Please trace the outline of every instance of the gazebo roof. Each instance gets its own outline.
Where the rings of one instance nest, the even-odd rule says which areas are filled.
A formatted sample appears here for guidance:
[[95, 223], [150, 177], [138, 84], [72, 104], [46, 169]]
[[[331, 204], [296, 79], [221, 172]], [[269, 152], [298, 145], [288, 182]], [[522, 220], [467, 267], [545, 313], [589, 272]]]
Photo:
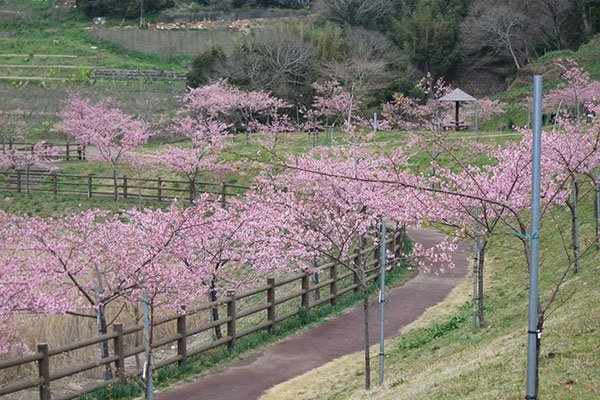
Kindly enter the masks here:
[[450, 102], [463, 101], [476, 101], [476, 98], [457, 88], [450, 93], [440, 98], [439, 101], [446, 101]]

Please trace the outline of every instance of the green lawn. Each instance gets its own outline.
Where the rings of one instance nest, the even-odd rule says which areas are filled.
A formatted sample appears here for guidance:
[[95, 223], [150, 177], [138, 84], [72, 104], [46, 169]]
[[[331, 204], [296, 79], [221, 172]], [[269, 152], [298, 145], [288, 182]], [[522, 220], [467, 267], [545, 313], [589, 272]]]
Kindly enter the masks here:
[[[58, 195], [56, 202], [52, 194], [33, 192], [30, 200], [23, 194], [8, 191], [2, 195], [12, 200], [0, 202], [0, 209], [13, 213], [39, 214], [46, 216], [73, 212], [83, 208], [100, 208], [114, 210], [136, 206], [166, 206], [167, 202], [158, 203], [154, 201], [135, 199], [140, 190], [129, 190], [130, 199], [121, 199], [116, 204], [109, 198], [95, 198], [89, 199], [84, 195]], [[256, 134], [250, 138], [250, 144], [246, 144], [246, 136], [240, 135], [232, 139], [231, 145], [222, 153], [221, 161], [235, 163], [232, 170], [201, 174], [198, 181], [218, 184], [223, 183], [236, 185], [249, 186], [253, 184], [254, 178], [262, 169], [272, 167], [267, 163], [273, 158], [260, 144], [256, 143]], [[58, 174], [87, 175], [93, 176], [93, 184], [112, 184], [112, 170], [108, 164], [91, 161], [57, 162]], [[145, 178], [186, 181], [185, 176], [158, 166], [135, 169], [122, 165], [117, 172], [119, 176], [127, 175], [131, 185], [134, 178]], [[302, 133], [290, 133], [282, 136], [276, 149], [277, 157], [283, 157], [287, 154], [301, 155], [313, 147], [307, 140], [307, 135]], [[382, 154], [389, 152], [406, 142], [409, 132], [394, 132], [380, 131], [374, 137], [372, 145]], [[411, 168], [428, 173], [430, 160], [424, 152], [414, 154]], [[481, 132], [481, 141], [495, 143], [518, 139], [519, 135], [507, 137], [499, 136], [507, 133], [493, 132]], [[352, 146], [352, 139], [347, 133], [335, 131], [333, 136], [338, 145]], [[58, 187], [87, 191], [87, 178], [78, 178], [79, 186], [58, 185]], [[155, 152], [166, 145], [158, 143], [150, 143], [143, 147], [142, 152]], [[318, 144], [331, 147], [331, 138], [321, 133]], [[473, 140], [473, 132], [450, 133], [451, 138], [466, 136]], [[449, 164], [453, 161], [449, 155], [443, 154], [437, 160], [442, 163]], [[163, 186], [182, 189], [187, 187], [187, 183], [169, 184]], [[45, 183], [40, 185], [51, 192], [53, 186], [49, 181], [50, 175]], [[484, 155], [470, 161], [474, 163], [486, 162]], [[140, 192], [147, 194], [156, 194], [156, 189], [147, 189]], [[242, 193], [241, 189], [230, 188], [227, 193]], [[216, 187], [208, 185], [200, 189], [215, 191]], [[467, 156], [467, 150], [463, 149], [456, 152], [461, 156]], [[111, 187], [101, 187], [102, 191], [111, 192]], [[59, 178], [59, 182], [73, 181], [66, 178]], [[184, 142], [175, 145], [179, 146], [190, 146]], [[165, 196], [173, 195], [166, 191]], [[95, 186], [93, 190], [101, 190]], [[97, 177], [107, 177], [102, 180]]]

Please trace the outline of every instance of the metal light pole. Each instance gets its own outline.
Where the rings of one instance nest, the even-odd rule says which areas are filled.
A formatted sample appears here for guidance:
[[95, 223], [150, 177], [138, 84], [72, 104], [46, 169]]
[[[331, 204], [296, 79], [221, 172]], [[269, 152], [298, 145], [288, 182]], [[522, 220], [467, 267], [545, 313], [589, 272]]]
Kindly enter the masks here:
[[538, 343], [541, 338], [541, 333], [538, 329], [538, 281], [539, 259], [539, 234], [540, 212], [540, 186], [541, 154], [542, 102], [543, 84], [543, 80], [542, 76], [536, 75], [534, 78], [534, 103], [532, 177], [532, 199], [531, 222], [530, 251], [530, 271], [529, 294], [528, 337], [526, 399], [537, 399], [538, 379]]
[[380, 248], [381, 246], [380, 259], [380, 291], [379, 295], [380, 309], [380, 341], [379, 384], [382, 385], [384, 376], [384, 363], [385, 353], [384, 349], [385, 329], [385, 286], [386, 268], [385, 264], [386, 258], [386, 246], [385, 242], [386, 234], [386, 223], [384, 219], [381, 220], [381, 241]]

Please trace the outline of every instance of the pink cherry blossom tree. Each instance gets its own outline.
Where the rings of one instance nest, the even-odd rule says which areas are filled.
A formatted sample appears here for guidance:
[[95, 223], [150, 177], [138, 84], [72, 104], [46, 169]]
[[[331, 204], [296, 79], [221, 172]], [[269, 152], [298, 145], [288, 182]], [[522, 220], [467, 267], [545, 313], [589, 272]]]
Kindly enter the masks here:
[[[594, 174], [600, 163], [600, 120], [596, 116], [589, 125], [582, 119], [573, 120], [565, 116], [557, 116], [558, 128], [544, 135], [543, 144], [546, 151], [543, 156], [543, 163], [551, 168], [565, 187], [566, 192], [570, 191], [570, 196], [565, 198], [565, 202], [571, 214], [571, 233], [573, 253], [576, 273], [580, 270], [579, 218], [580, 177], [589, 177], [592, 184], [596, 184]], [[600, 112], [600, 105], [588, 104], [589, 109], [595, 112]]]
[[114, 200], [118, 201], [118, 168], [124, 156], [133, 151], [140, 145], [146, 143], [152, 134], [147, 123], [140, 119], [124, 114], [120, 109], [111, 106], [105, 101], [100, 101], [94, 104], [90, 100], [71, 96], [61, 116], [63, 121], [59, 128], [74, 138], [79, 142], [88, 145], [94, 145], [97, 149], [97, 153], [91, 153], [89, 157], [108, 163], [111, 167], [113, 173], [114, 191]]
[[[378, 157], [364, 146], [358, 145], [350, 147], [339, 147], [331, 149], [319, 148], [302, 157], [289, 156], [283, 173], [271, 179], [261, 180], [261, 206], [271, 225], [279, 229], [277, 236], [291, 259], [301, 259], [307, 264], [301, 268], [310, 271], [318, 266], [313, 260], [318, 259], [336, 268], [340, 266], [355, 275], [363, 292], [363, 301], [365, 345], [365, 387], [370, 387], [368, 310], [367, 273], [371, 271], [367, 256], [353, 257], [350, 251], [357, 246], [364, 250], [366, 241], [372, 241], [371, 252], [379, 245], [378, 232], [379, 221], [385, 216], [396, 221], [399, 228], [411, 223], [418, 223], [423, 214], [421, 205], [410, 190], [400, 193], [394, 188], [379, 182], [388, 175], [385, 168], [389, 159]], [[393, 177], [409, 178], [410, 173], [405, 170], [401, 172], [394, 172]], [[399, 163], [407, 163], [407, 157], [398, 153], [394, 159]], [[392, 259], [390, 265], [399, 261]]]
[[[125, 276], [115, 269], [113, 264], [107, 261], [107, 255], [112, 251], [126, 251], [126, 243], [118, 240], [117, 235], [106, 228], [105, 220], [110, 217], [105, 211], [91, 210], [58, 219], [46, 219], [36, 216], [19, 218], [18, 225], [21, 233], [20, 264], [34, 266], [41, 271], [48, 271], [59, 282], [63, 293], [56, 291], [53, 296], [71, 299], [69, 308], [63, 309], [66, 313], [77, 317], [90, 318], [97, 322], [99, 335], [106, 334], [110, 323], [106, 317], [106, 307], [126, 296], [132, 289], [126, 281]], [[100, 344], [102, 357], [109, 357], [107, 342]], [[107, 367], [106, 380], [111, 378], [110, 369]]]
[[[234, 198], [229, 201], [226, 207], [221, 207], [218, 202], [212, 201], [206, 194], [197, 199], [191, 208], [192, 216], [188, 224], [202, 227], [202, 229], [189, 229], [178, 247], [172, 250], [174, 258], [183, 264], [184, 268], [194, 274], [199, 284], [206, 289], [209, 301], [213, 302], [228, 290], [238, 290], [253, 287], [267, 274], [283, 270], [287, 264], [282, 251], [275, 248], [273, 240], [267, 233], [270, 229], [262, 215], [256, 213], [254, 203], [250, 201], [241, 201]], [[214, 321], [219, 320], [218, 308], [213, 308], [211, 314]], [[218, 325], [215, 329], [215, 335], [218, 340], [222, 337], [221, 330]]]
[[[186, 236], [194, 230], [204, 230], [204, 222], [191, 224], [194, 208], [182, 209], [176, 202], [167, 210], [129, 210], [107, 221], [101, 228], [105, 238], [107, 233], [111, 237], [101, 243], [97, 252], [105, 255], [105, 262], [113, 268], [121, 277], [119, 284], [130, 289], [124, 300], [131, 304], [139, 304], [147, 302], [143, 293], [147, 292], [149, 327], [146, 338], [149, 344], [153, 342], [156, 318], [168, 311], [184, 312], [182, 306], [200, 298], [206, 289], [197, 279], [197, 273], [186, 268], [172, 253], [181, 246]], [[153, 349], [151, 345], [144, 367], [145, 376], [149, 376], [153, 360]], [[146, 378], [146, 397], [148, 394], [150, 381]]]
[[383, 104], [382, 109], [382, 115], [391, 125], [394, 129], [403, 130], [412, 130], [418, 128], [418, 121], [420, 116], [418, 112], [418, 106], [417, 102], [401, 93], [395, 93], [393, 101]]
[[345, 119], [347, 123], [352, 123], [352, 115], [357, 115], [360, 110], [360, 100], [354, 94], [353, 89], [349, 92], [345, 90], [338, 82], [334, 82], [315, 83], [312, 85], [317, 94], [314, 97], [312, 106], [315, 116], [323, 118], [326, 126], [331, 126], [337, 124], [342, 125], [341, 121]]
[[246, 92], [232, 86], [225, 80], [220, 80], [212, 84], [197, 88], [189, 88], [187, 93], [182, 97], [183, 107], [181, 111], [189, 115], [203, 116], [207, 118], [229, 124], [229, 126], [246, 133], [246, 140], [249, 144], [249, 135], [252, 128], [252, 123], [257, 120], [265, 124], [271, 116], [280, 109], [287, 106], [285, 102], [264, 91], [252, 91]]
[[498, 100], [493, 100], [487, 97], [483, 97], [474, 102], [469, 103], [463, 110], [462, 114], [463, 118], [470, 120], [474, 125], [476, 117], [477, 117], [479, 123], [484, 122], [494, 116], [503, 114], [508, 103]]
[[271, 117], [268, 122], [264, 124], [256, 120], [252, 122], [250, 126], [258, 133], [263, 135], [261, 138], [256, 141], [266, 148], [271, 154], [275, 154], [277, 146], [281, 137], [281, 134], [295, 131], [297, 128], [291, 121], [288, 115], [284, 114], [280, 115], [275, 112]]
[[600, 82], [591, 80], [589, 74], [583, 67], [579, 66], [578, 62], [571, 58], [560, 58], [554, 63], [557, 69], [561, 80], [557, 87], [548, 94], [548, 103], [556, 105], [563, 103], [569, 107], [575, 107], [578, 119], [580, 115], [580, 105], [587, 102], [600, 101]]
[[216, 121], [211, 118], [200, 115], [182, 115], [176, 122], [173, 129], [189, 139], [191, 143], [190, 147], [169, 146], [156, 152], [154, 158], [157, 162], [172, 170], [179, 172], [188, 179], [190, 186], [190, 197], [192, 202], [197, 196], [197, 186], [199, 174], [203, 171], [212, 171], [225, 168], [222, 164], [218, 163], [218, 157], [226, 146], [228, 135], [227, 129], [228, 125]]
[[16, 317], [26, 314], [63, 314], [73, 306], [71, 297], [65, 292], [65, 288], [62, 284], [62, 276], [44, 264], [40, 265], [22, 261], [28, 257], [29, 247], [24, 244], [23, 235], [27, 230], [22, 227], [19, 217], [11, 216], [0, 210], [0, 275], [0, 354], [8, 352], [12, 346], [28, 351], [19, 334], [19, 324]]

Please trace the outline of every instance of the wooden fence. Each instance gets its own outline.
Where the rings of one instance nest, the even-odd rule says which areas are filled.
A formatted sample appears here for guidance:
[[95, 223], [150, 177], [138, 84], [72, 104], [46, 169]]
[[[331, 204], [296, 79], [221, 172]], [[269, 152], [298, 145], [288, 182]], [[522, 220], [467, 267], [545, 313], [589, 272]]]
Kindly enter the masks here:
[[[58, 153], [48, 158], [67, 161], [76, 160], [86, 160], [86, 145], [81, 143], [52, 143], [48, 142], [43, 145], [44, 148], [54, 148], [58, 149]], [[14, 148], [20, 151], [33, 153], [34, 147], [34, 143], [18, 142], [9, 142], [4, 145], [3, 149], [12, 149]]]
[[[33, 192], [46, 192], [55, 194], [75, 194], [84, 195], [89, 198], [114, 196], [114, 188], [113, 177], [107, 176], [63, 174], [45, 171], [35, 170], [29, 173], [29, 190]], [[131, 178], [125, 175], [117, 178], [118, 190], [119, 197], [126, 198], [154, 199], [161, 201], [167, 201], [174, 198], [190, 200], [194, 197], [194, 185], [188, 181], [157, 178]], [[212, 193], [224, 203], [227, 196], [238, 196], [251, 187], [224, 183], [196, 182], [196, 193]], [[15, 171], [0, 171], [0, 190], [21, 192], [26, 190], [26, 173], [20, 170]]]
[[[193, 309], [187, 309], [185, 314], [166, 317], [156, 322], [155, 327], [170, 322], [176, 322], [177, 333], [166, 337], [155, 338], [150, 347], [156, 348], [175, 343], [176, 354], [155, 363], [154, 368], [160, 368], [174, 363], [185, 364], [188, 358], [219, 346], [226, 345], [230, 350], [236, 346], [236, 340], [264, 328], [271, 331], [278, 323], [296, 315], [303, 309], [309, 309], [325, 303], [336, 305], [340, 296], [359, 290], [359, 277], [352, 271], [343, 272], [339, 264], [331, 262], [320, 267], [321, 271], [329, 273], [329, 278], [315, 284], [311, 282], [312, 274], [302, 273], [279, 280], [268, 278], [265, 285], [240, 293], [228, 292], [226, 297]], [[111, 333], [52, 349], [46, 343], [38, 344], [36, 353], [26, 356], [0, 362], [0, 370], [17, 367], [29, 363], [37, 363], [37, 376], [27, 378], [0, 388], [0, 396], [35, 387], [39, 389], [39, 399], [44, 400], [51, 400], [51, 382], [99, 367], [112, 364], [116, 373], [116, 377], [108, 381], [97, 382], [75, 392], [54, 398], [64, 400], [70, 400], [117, 382], [124, 382], [127, 377], [142, 375], [142, 369], [126, 370], [125, 363], [126, 359], [144, 352], [144, 345], [128, 348], [124, 344], [124, 337], [142, 331], [143, 325], [125, 327], [121, 324], [114, 324]], [[77, 365], [67, 369], [55, 371], [51, 370], [51, 357], [101, 343], [112, 343], [112, 355]], [[365, 264], [368, 271], [366, 279], [369, 283], [379, 277], [379, 248], [374, 245], [361, 251], [356, 248], [349, 260], [357, 263], [359, 258], [370, 254], [374, 257]], [[227, 315], [210, 323], [197, 326], [189, 326], [186, 317], [224, 305]], [[221, 338], [194, 348], [188, 348], [188, 337], [213, 329], [218, 326], [226, 326], [226, 331]], [[405, 229], [400, 229], [390, 233], [386, 241], [389, 249], [398, 260], [404, 251]], [[240, 319], [266, 311], [266, 319], [262, 322], [254, 323], [239, 332], [236, 328]], [[249, 308], [239, 309], [240, 300], [266, 293], [266, 302]], [[300, 297], [300, 306], [277, 316], [277, 306]], [[292, 292], [285, 290], [286, 296], [276, 297], [276, 288], [292, 284], [297, 288], [299, 282], [301, 289]], [[329, 288], [329, 295], [320, 296], [318, 300], [311, 299], [310, 293]]]

